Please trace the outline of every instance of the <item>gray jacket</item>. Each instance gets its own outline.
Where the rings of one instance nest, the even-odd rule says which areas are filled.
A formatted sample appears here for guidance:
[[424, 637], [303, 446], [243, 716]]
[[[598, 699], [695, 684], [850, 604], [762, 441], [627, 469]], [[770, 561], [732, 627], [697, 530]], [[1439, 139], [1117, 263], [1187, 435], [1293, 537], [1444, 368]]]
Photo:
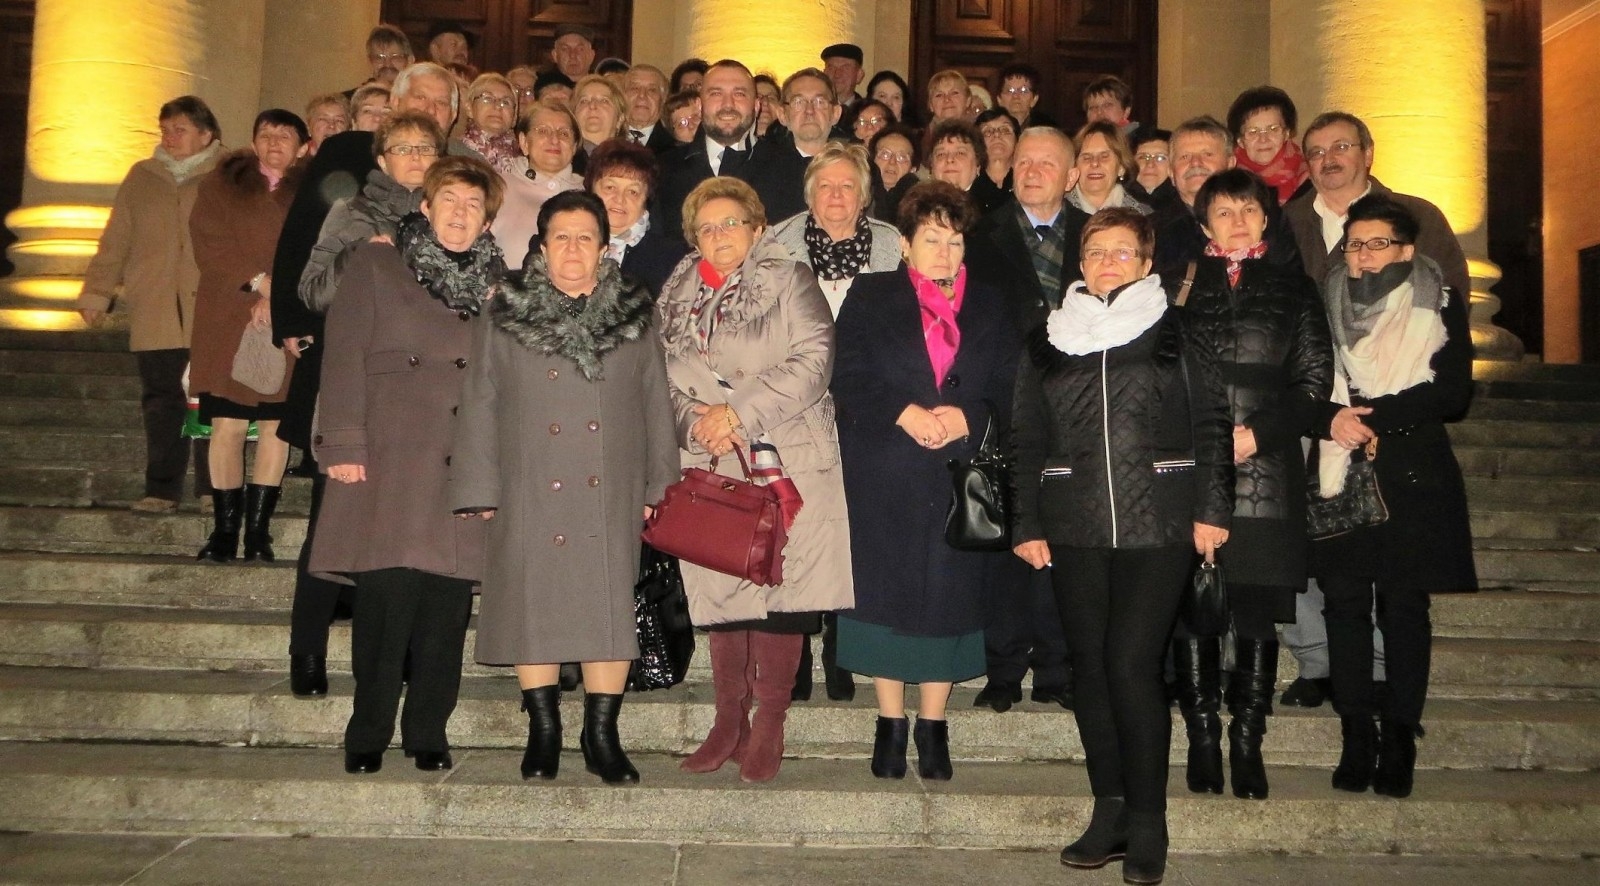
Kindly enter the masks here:
[[421, 189], [411, 192], [380, 169], [370, 171], [360, 194], [335, 202], [323, 223], [318, 240], [307, 261], [298, 286], [299, 296], [310, 310], [324, 315], [332, 303], [345, 267], [356, 246], [379, 234], [395, 237], [398, 219], [420, 207]]
[[[867, 265], [862, 268], [862, 274], [897, 270], [901, 262], [900, 233], [894, 226], [870, 217], [868, 221], [872, 236], [871, 250]], [[787, 249], [795, 260], [811, 266], [811, 259], [805, 239], [805, 223], [810, 211], [798, 213], [772, 226], [771, 238]]]

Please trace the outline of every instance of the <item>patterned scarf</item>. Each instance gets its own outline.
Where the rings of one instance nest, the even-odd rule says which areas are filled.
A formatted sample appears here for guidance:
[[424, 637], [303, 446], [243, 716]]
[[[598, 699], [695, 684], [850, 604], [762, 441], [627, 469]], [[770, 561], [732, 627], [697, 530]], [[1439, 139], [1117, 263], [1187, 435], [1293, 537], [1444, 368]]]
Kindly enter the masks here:
[[810, 256], [812, 268], [817, 278], [823, 280], [838, 280], [856, 277], [869, 259], [871, 247], [871, 233], [866, 214], [862, 212], [857, 218], [854, 236], [835, 242], [817, 223], [813, 215], [808, 212], [805, 219], [804, 236]]
[[948, 297], [938, 283], [947, 281], [936, 281], [925, 276], [915, 269], [908, 266], [907, 270], [920, 306], [924, 340], [934, 375], [936, 387], [942, 387], [958, 353], [960, 341], [960, 330], [957, 324], [957, 317], [963, 301], [967, 275], [964, 263], [958, 269], [951, 288], [952, 295]]
[[1022, 232], [1022, 240], [1028, 247], [1040, 286], [1042, 304], [1052, 309], [1058, 306], [1063, 284], [1062, 277], [1065, 254], [1065, 238], [1063, 232], [1063, 213], [1059, 213], [1048, 234], [1041, 239], [1019, 204], [1016, 210], [1016, 217]]
[[637, 221], [627, 229], [620, 232], [613, 232], [607, 245], [606, 256], [620, 265], [624, 259], [627, 249], [637, 245], [649, 230], [650, 216], [646, 210]]
[[1242, 270], [1242, 261], [1249, 259], [1259, 259], [1266, 254], [1267, 248], [1265, 241], [1261, 241], [1249, 247], [1229, 251], [1214, 241], [1208, 241], [1204, 251], [1204, 255], [1214, 257], [1224, 257], [1228, 259], [1227, 271], [1230, 287], [1237, 286]]
[[1275, 158], [1265, 164], [1258, 164], [1251, 160], [1242, 144], [1236, 147], [1235, 156], [1238, 166], [1256, 174], [1277, 191], [1279, 205], [1285, 204], [1309, 177], [1308, 165], [1298, 145], [1291, 139], [1286, 139]]
[[397, 233], [397, 244], [403, 258], [417, 280], [430, 294], [453, 310], [478, 314], [483, 302], [490, 297], [507, 273], [503, 256], [490, 233], [482, 232], [467, 253], [451, 253], [440, 243], [428, 219], [420, 213], [410, 213], [400, 220]]
[[469, 122], [462, 137], [464, 143], [481, 154], [490, 165], [498, 169], [505, 163], [522, 155], [514, 132], [509, 130], [499, 135], [488, 135], [474, 123]]

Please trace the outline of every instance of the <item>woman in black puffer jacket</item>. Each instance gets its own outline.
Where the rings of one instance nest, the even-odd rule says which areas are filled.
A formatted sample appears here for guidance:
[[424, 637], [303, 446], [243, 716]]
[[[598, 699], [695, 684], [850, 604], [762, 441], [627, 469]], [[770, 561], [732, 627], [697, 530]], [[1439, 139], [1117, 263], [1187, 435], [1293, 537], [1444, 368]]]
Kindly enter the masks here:
[[[1209, 240], [1186, 295], [1179, 280], [1166, 282], [1185, 309], [1195, 336], [1221, 365], [1231, 411], [1237, 481], [1231, 540], [1220, 560], [1225, 573], [1236, 640], [1235, 662], [1227, 693], [1230, 714], [1229, 759], [1235, 797], [1264, 800], [1269, 792], [1260, 749], [1275, 685], [1278, 647], [1275, 623], [1294, 623], [1296, 593], [1305, 589], [1308, 568], [1303, 437], [1308, 435], [1331, 390], [1333, 365], [1329, 329], [1317, 288], [1297, 264], [1281, 265], [1265, 257], [1268, 214], [1277, 210], [1271, 189], [1252, 173], [1236, 168], [1210, 177], [1196, 196], [1194, 209]], [[1221, 756], [1220, 689], [1221, 637], [1196, 635], [1180, 620], [1172, 643], [1179, 701], [1189, 740], [1187, 783], [1192, 792], [1222, 793], [1224, 781]]]
[[1166, 857], [1165, 799], [1171, 726], [1161, 679], [1162, 659], [1195, 552], [1211, 558], [1228, 537], [1234, 485], [1229, 422], [1220, 375], [1212, 355], [1187, 332], [1182, 311], [1170, 308], [1158, 277], [1148, 277], [1155, 238], [1148, 218], [1133, 208], [1109, 208], [1090, 218], [1080, 236], [1083, 280], [1073, 284], [1044, 326], [1030, 333], [1018, 373], [1013, 417], [1015, 510], [1013, 551], [1036, 569], [1049, 568], [1077, 678], [1076, 715], [1095, 800], [1089, 829], [1060, 853], [1063, 864], [1092, 869], [1124, 856], [1123, 878], [1130, 883], [1159, 883]]

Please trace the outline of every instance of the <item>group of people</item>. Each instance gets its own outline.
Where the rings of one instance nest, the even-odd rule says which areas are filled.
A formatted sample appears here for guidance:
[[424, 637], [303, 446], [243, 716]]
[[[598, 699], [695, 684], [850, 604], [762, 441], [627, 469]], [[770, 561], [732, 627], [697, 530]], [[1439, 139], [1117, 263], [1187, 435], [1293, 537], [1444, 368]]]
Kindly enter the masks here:
[[[1128, 882], [1159, 883], [1164, 871], [1171, 696], [1187, 725], [1189, 790], [1223, 792], [1222, 700], [1234, 795], [1268, 797], [1262, 746], [1277, 681], [1280, 624], [1312, 689], [1329, 685], [1344, 736], [1335, 789], [1409, 795], [1428, 684], [1428, 593], [1475, 587], [1463, 483], [1443, 427], [1470, 397], [1466, 262], [1442, 214], [1424, 199], [1390, 192], [1370, 176], [1374, 141], [1359, 117], [1332, 110], [1299, 131], [1293, 101], [1272, 86], [1245, 91], [1222, 122], [1199, 116], [1169, 132], [1133, 124], [1127, 84], [1102, 77], [1083, 96], [1089, 123], [1069, 136], [1036, 111], [1042, 78], [1024, 64], [1001, 70], [990, 108], [958, 71], [939, 72], [927, 84], [925, 124], [907, 83], [889, 71], [865, 80], [860, 49], [842, 43], [779, 83], [734, 61], [594, 73], [593, 34], [568, 27], [538, 81], [570, 82], [565, 96], [492, 72], [463, 83], [454, 69], [412, 59], [403, 33], [380, 25], [368, 45], [375, 81], [354, 90], [343, 122], [272, 109], [256, 118], [249, 147], [228, 153], [204, 101], [187, 95], [161, 107], [162, 144], [124, 182], [79, 305], [93, 322], [121, 295], [145, 387], [149, 512], [175, 507], [184, 476], [182, 373], [212, 429], [208, 471], [215, 521], [201, 560], [272, 559], [270, 525], [291, 444], [314, 457], [311, 522], [298, 567], [289, 650], [293, 693], [325, 696], [327, 635], [341, 587], [354, 586], [352, 656], [357, 689], [343, 747], [347, 772], [379, 771], [399, 713], [402, 749], [425, 771], [452, 767], [448, 735], [474, 593], [481, 594], [475, 660], [514, 669], [529, 722], [522, 777], [557, 778], [562, 753], [562, 665], [578, 663], [585, 692], [579, 744], [586, 768], [610, 784], [638, 781], [617, 726], [637, 643], [633, 596], [643, 523], [683, 468], [792, 484], [782, 583], [771, 587], [682, 562], [691, 620], [708, 634], [715, 721], [681, 768], [703, 774], [733, 762], [746, 782], [778, 775], [790, 702], [811, 696], [810, 634], [822, 633], [826, 694], [850, 699], [856, 673], [870, 677], [877, 706], [871, 772], [903, 779], [912, 744], [922, 779], [953, 777], [947, 709], [954, 684], [988, 676], [975, 706], [1008, 711], [1033, 668], [1033, 701], [1074, 710], [1095, 800], [1088, 829], [1061, 852], [1063, 864], [1094, 868], [1121, 857]], [[1011, 454], [1011, 551], [970, 551], [946, 543], [951, 461], [973, 459], [986, 439]], [[1335, 497], [1366, 460], [1382, 488], [1388, 520], [1314, 542], [1307, 536], [1307, 500]], [[1180, 596], [1201, 561], [1226, 571], [1233, 664], [1223, 691], [1224, 636], [1180, 619]], [[276, 391], [234, 380], [241, 338], [266, 328], [288, 359]], [[261, 431], [249, 483], [243, 478], [245, 427]], [[1387, 679], [1374, 682], [1375, 635], [1382, 638]], [[440, 59], [458, 47], [448, 29], [432, 35]], [[665, 99], [692, 90], [688, 123]], [[915, 723], [906, 715], [906, 684], [917, 684]], [[364, 118], [363, 90], [383, 104]]]

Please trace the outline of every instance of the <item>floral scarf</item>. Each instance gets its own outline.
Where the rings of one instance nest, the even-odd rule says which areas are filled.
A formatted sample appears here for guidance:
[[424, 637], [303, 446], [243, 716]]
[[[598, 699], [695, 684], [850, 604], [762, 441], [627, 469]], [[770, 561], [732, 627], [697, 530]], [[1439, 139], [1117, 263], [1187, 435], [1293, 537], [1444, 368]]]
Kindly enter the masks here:
[[858, 215], [854, 235], [847, 239], [835, 241], [818, 225], [811, 213], [806, 214], [804, 235], [811, 261], [812, 268], [817, 278], [823, 280], [840, 280], [857, 276], [870, 257], [872, 238], [867, 216], [864, 212]]
[[480, 153], [493, 168], [500, 169], [506, 162], [523, 155], [512, 130], [498, 135], [488, 135], [474, 123], [469, 122], [462, 136], [462, 141], [468, 146]]
[[[967, 272], [964, 264], [959, 267], [954, 280], [936, 281], [907, 266], [907, 270], [921, 310], [922, 330], [936, 385], [941, 388], [957, 356], [961, 335], [956, 319], [963, 303]], [[952, 296], [946, 296], [940, 282], [951, 285]]]
[[1292, 138], [1285, 140], [1277, 155], [1266, 164], [1258, 164], [1251, 160], [1242, 143], [1235, 148], [1235, 156], [1238, 166], [1256, 174], [1277, 192], [1279, 205], [1286, 203], [1309, 177], [1308, 165], [1298, 145]]
[[1224, 257], [1228, 259], [1227, 272], [1230, 287], [1237, 286], [1242, 270], [1242, 260], [1262, 258], [1266, 253], [1267, 249], [1266, 241], [1261, 241], [1249, 247], [1229, 251], [1214, 241], [1208, 241], [1204, 251], [1204, 255], [1214, 257]]
[[490, 233], [482, 233], [466, 253], [454, 253], [445, 249], [438, 239], [428, 219], [420, 213], [409, 213], [399, 221], [397, 233], [397, 244], [405, 261], [417, 280], [430, 294], [453, 310], [478, 314], [483, 302], [493, 295], [507, 272], [503, 256]]

